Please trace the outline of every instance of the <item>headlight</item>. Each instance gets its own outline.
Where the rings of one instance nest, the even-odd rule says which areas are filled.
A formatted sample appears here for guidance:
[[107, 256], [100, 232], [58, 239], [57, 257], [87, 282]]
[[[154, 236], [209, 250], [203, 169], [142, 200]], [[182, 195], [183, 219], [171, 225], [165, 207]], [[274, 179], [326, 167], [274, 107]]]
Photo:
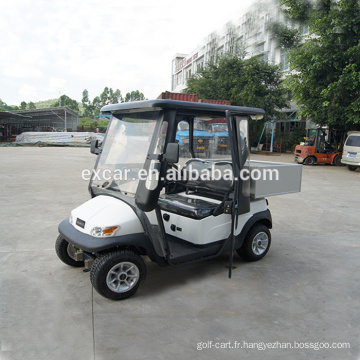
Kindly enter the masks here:
[[184, 138], [183, 141], [184, 144], [189, 143], [189, 139], [188, 138]]
[[91, 235], [101, 237], [99, 236], [103, 236], [103, 229], [99, 227], [94, 227], [91, 231]]
[[95, 227], [91, 230], [90, 234], [93, 236], [100, 237], [108, 237], [113, 235], [115, 231], [120, 227], [118, 226], [111, 226], [113, 227], [108, 227], [104, 228], [100, 227]]

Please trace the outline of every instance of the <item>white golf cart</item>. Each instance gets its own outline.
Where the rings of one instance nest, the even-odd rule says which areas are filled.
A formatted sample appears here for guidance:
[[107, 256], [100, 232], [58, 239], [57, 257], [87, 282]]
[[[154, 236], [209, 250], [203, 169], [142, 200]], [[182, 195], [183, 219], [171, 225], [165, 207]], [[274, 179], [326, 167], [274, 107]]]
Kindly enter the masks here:
[[[102, 110], [112, 115], [103, 144], [100, 149], [95, 139], [90, 150], [98, 156], [89, 186], [92, 199], [72, 211], [70, 218], [61, 222], [55, 248], [59, 258], [67, 265], [89, 269], [92, 286], [104, 297], [115, 300], [124, 299], [133, 295], [146, 275], [146, 266], [142, 256], [146, 256], [161, 266], [178, 265], [207, 260], [229, 252], [229, 278], [231, 274], [234, 250], [247, 261], [261, 260], [270, 248], [272, 220], [265, 196], [300, 191], [301, 175], [301, 165], [277, 163], [249, 162], [248, 121], [252, 115], [259, 117], [265, 113], [260, 109], [168, 100], [153, 100], [104, 106]], [[202, 143], [194, 135], [194, 120], [208, 121], [226, 118], [229, 131], [231, 150], [231, 155], [213, 155], [205, 159], [196, 158]], [[176, 141], [177, 124], [182, 121], [189, 123], [188, 158], [179, 157], [179, 145]], [[265, 168], [279, 171], [277, 179], [250, 180], [249, 174], [254, 168], [259, 172]]]

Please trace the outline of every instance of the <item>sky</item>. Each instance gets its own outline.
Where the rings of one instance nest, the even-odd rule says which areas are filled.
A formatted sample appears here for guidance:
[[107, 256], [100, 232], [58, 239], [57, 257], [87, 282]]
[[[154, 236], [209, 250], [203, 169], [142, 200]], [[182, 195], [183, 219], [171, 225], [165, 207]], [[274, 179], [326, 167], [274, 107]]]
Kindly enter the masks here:
[[2, 0], [0, 17], [0, 99], [9, 105], [20, 105], [21, 101], [38, 101], [58, 98], [63, 94], [81, 102], [83, 89], [88, 89], [90, 100], [99, 95], [106, 86], [114, 90], [119, 89], [123, 95], [134, 90], [139, 90], [149, 99], [155, 99], [162, 91], [171, 90], [171, 62], [176, 53], [191, 53], [211, 31], [220, 31], [228, 21], [234, 21], [242, 15], [253, 0], [222, 0], [214, 3], [207, 0], [184, 0], [180, 1], [158, 0], [134, 0], [130, 1], [112, 0], [105, 1], [97, 0]]

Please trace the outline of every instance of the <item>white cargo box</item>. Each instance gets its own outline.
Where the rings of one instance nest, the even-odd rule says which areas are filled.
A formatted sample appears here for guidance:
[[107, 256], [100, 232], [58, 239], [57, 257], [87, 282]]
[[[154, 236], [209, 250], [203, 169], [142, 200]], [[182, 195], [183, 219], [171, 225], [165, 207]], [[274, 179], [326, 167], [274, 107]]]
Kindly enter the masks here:
[[[256, 199], [276, 195], [299, 192], [301, 188], [302, 165], [298, 164], [250, 160], [250, 174], [252, 174], [250, 182], [250, 193], [252, 198]], [[254, 176], [256, 179], [260, 176], [259, 180], [253, 180]]]

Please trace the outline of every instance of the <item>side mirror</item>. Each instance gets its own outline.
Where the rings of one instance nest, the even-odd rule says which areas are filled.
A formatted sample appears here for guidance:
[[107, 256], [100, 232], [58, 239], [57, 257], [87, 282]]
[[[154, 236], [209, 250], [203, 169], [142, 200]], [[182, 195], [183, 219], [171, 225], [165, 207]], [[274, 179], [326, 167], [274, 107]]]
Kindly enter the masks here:
[[99, 147], [99, 141], [96, 139], [92, 139], [91, 142], [91, 147], [90, 151], [92, 154], [96, 154], [97, 155], [101, 153], [101, 149]]
[[179, 144], [177, 143], [168, 143], [167, 145], [166, 152], [163, 157], [168, 163], [173, 164], [178, 162], [179, 160]]

